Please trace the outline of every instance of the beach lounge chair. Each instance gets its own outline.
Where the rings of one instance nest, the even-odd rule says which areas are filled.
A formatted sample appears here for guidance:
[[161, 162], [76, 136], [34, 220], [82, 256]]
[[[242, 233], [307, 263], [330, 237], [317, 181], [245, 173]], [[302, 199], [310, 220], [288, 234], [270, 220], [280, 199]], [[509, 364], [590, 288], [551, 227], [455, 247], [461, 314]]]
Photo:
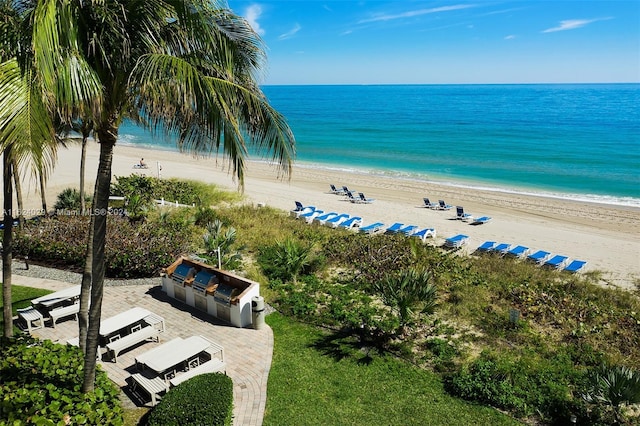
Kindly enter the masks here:
[[526, 255], [529, 250], [529, 248], [521, 245], [517, 245], [517, 246], [512, 248], [508, 250], [505, 254], [516, 257], [521, 257]]
[[472, 219], [472, 215], [464, 212], [464, 208], [461, 206], [457, 206], [456, 209], [456, 219], [460, 220], [465, 221]]
[[323, 214], [325, 212], [323, 210], [315, 209], [314, 210], [310, 210], [301, 214], [297, 215], [296, 218], [302, 219], [306, 221], [312, 221], [314, 217], [318, 216]]
[[348, 195], [348, 193], [350, 193], [352, 194], [356, 192], [355, 190], [351, 190], [346, 186], [342, 186], [343, 193], [344, 195]]
[[316, 208], [313, 206], [303, 206], [301, 202], [296, 201], [295, 204], [296, 204], [296, 208], [290, 211], [291, 216], [292, 216], [299, 219], [300, 215], [308, 213], [314, 211]]
[[491, 241], [486, 241], [476, 249], [476, 251], [483, 252], [487, 252], [493, 249], [496, 243], [497, 242]]
[[449, 210], [453, 207], [451, 205], [447, 204], [446, 204], [444, 200], [439, 200], [438, 203], [439, 203], [437, 207], [438, 210]]
[[417, 226], [413, 225], [408, 225], [398, 230], [399, 235], [400, 234], [403, 234], [409, 236], [413, 234], [418, 228]]
[[436, 236], [436, 232], [435, 228], [425, 228], [415, 232], [410, 235], [412, 237], [420, 238], [424, 243], [428, 237], [435, 238]]
[[445, 247], [454, 248], [458, 248], [467, 243], [469, 238], [468, 236], [461, 234], [457, 235], [446, 239], [444, 245]]
[[359, 197], [357, 202], [362, 203], [369, 204], [367, 203], [372, 203], [375, 199], [365, 197], [364, 193], [360, 192], [358, 193]]
[[340, 215], [336, 212], [328, 212], [330, 213], [326, 213], [319, 215], [313, 216], [309, 218], [306, 219], [307, 223], [316, 223], [323, 224], [328, 220], [334, 217]]
[[424, 203], [424, 207], [432, 209], [436, 209], [439, 205], [439, 204], [435, 202], [431, 202], [427, 197], [423, 198]]
[[384, 225], [383, 223], [378, 222], [359, 228], [359, 232], [367, 234], [373, 234], [383, 229]]
[[354, 203], [356, 203], [360, 200], [356, 197], [355, 197], [351, 191], [346, 191], [345, 194], [344, 194], [347, 200]]
[[505, 243], [501, 243], [493, 247], [491, 251], [497, 252], [501, 254], [503, 254], [507, 253], [510, 249], [511, 248], [511, 244]]
[[401, 223], [395, 223], [389, 227], [385, 230], [385, 233], [392, 234], [398, 233], [400, 229], [402, 229], [405, 225]]
[[588, 262], [584, 261], [578, 260], [573, 260], [566, 266], [565, 266], [563, 270], [569, 272], [575, 273], [582, 269], [582, 267]]
[[344, 213], [335, 216], [325, 221], [320, 223], [324, 225], [335, 227], [340, 223], [348, 219], [349, 219], [350, 215], [348, 214], [344, 214]]
[[331, 193], [333, 194], [340, 195], [344, 195], [345, 190], [337, 188], [334, 184], [330, 184]]
[[567, 256], [559, 255], [555, 255], [550, 259], [544, 262], [544, 265], [547, 266], [553, 267], [559, 269], [561, 269], [566, 262], [568, 258]]
[[357, 217], [355, 216], [347, 219], [337, 224], [332, 224], [331, 226], [335, 228], [337, 227], [340, 228], [350, 229], [355, 227], [359, 227], [362, 223], [362, 221], [361, 217]]
[[477, 225], [485, 224], [486, 223], [490, 221], [491, 221], [491, 217], [485, 216], [481, 216], [483, 217], [475, 218], [473, 219], [472, 224]]
[[549, 252], [541, 250], [539, 250], [534, 253], [527, 256], [527, 259], [534, 261], [538, 263], [544, 263], [549, 256], [550, 254]]

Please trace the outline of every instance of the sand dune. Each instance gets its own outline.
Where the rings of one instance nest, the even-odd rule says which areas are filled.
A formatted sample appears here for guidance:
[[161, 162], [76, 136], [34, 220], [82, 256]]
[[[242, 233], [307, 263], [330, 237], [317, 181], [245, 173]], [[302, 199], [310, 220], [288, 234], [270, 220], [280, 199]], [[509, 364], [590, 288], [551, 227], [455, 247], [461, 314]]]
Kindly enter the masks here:
[[[247, 167], [244, 192], [248, 203], [261, 203], [284, 210], [293, 209], [295, 200], [330, 211], [342, 212], [363, 217], [365, 224], [377, 221], [390, 225], [395, 222], [436, 228], [438, 237], [429, 244], [442, 244], [444, 238], [460, 233], [468, 235], [471, 241], [465, 250], [471, 251], [486, 240], [518, 244], [588, 261], [585, 271], [603, 271], [603, 283], [634, 289], [640, 281], [640, 208], [570, 201], [561, 199], [468, 189], [417, 181], [367, 175], [334, 170], [313, 169], [297, 163], [290, 179], [279, 179], [277, 167], [263, 162], [250, 162]], [[135, 173], [166, 178], [177, 177], [205, 181], [230, 189], [238, 188], [221, 158], [197, 158], [184, 154], [119, 145], [114, 149], [113, 176], [126, 176]], [[47, 185], [47, 199], [50, 206], [55, 202], [56, 195], [65, 188], [79, 186], [80, 145], [72, 145], [67, 149], [60, 149], [58, 164]], [[491, 216], [492, 221], [476, 227], [454, 219], [455, 211], [435, 211], [422, 207], [425, 196], [433, 200], [444, 199], [448, 204], [464, 206], [465, 211], [475, 216]], [[342, 197], [329, 193], [329, 183], [349, 186], [376, 200], [370, 204], [352, 204]], [[92, 192], [99, 152], [97, 144], [92, 141], [89, 145], [87, 159], [86, 189]], [[36, 214], [41, 205], [36, 182], [26, 178], [25, 185], [26, 211]], [[144, 157], [149, 169], [136, 169], [132, 166]]]

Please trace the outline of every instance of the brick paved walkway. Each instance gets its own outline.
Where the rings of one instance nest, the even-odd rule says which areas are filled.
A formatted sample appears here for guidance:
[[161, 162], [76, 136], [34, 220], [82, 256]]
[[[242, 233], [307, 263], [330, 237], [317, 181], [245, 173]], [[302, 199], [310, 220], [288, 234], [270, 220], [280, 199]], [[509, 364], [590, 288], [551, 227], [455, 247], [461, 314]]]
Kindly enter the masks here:
[[[150, 342], [138, 346], [119, 355], [117, 364], [106, 360], [100, 362], [110, 378], [122, 388], [125, 396], [124, 400], [140, 405], [129, 393], [127, 379], [135, 367], [134, 357], [176, 337], [188, 337], [194, 335], [201, 335], [223, 346], [228, 375], [234, 382], [234, 425], [262, 425], [266, 401], [267, 381], [271, 363], [273, 346], [273, 334], [271, 329], [267, 326], [260, 330], [238, 328], [224, 324], [216, 319], [179, 302], [169, 299], [161, 289], [161, 282], [159, 277], [156, 286], [115, 286], [105, 287], [102, 311], [102, 319], [107, 318], [136, 306], [144, 308], [165, 318], [166, 332], [161, 335], [160, 343]], [[62, 343], [78, 335], [78, 322], [71, 318], [58, 321], [55, 329], [49, 326], [33, 331], [34, 336]], [[54, 291], [73, 285], [57, 281], [32, 278], [14, 275], [13, 284], [48, 289]]]

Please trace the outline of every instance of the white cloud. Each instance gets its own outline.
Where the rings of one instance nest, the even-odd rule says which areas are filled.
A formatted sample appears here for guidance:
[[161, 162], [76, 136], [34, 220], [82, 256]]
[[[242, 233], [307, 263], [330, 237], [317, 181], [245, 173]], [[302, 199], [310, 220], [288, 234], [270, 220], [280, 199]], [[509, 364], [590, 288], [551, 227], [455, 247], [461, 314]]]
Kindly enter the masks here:
[[265, 34], [265, 30], [261, 27], [258, 21], [262, 13], [262, 7], [257, 4], [253, 4], [248, 7], [245, 11], [245, 15], [244, 17], [256, 33], [262, 36]]
[[508, 35], [503, 38], [506, 40], [511, 40], [516, 38], [516, 36], [514, 35]]
[[542, 33], [546, 33], [562, 31], [577, 29], [598, 21], [607, 20], [613, 18], [601, 18], [599, 19], [593, 19], [589, 20], [579, 19], [566, 20], [560, 21], [559, 25], [542, 31]]
[[372, 18], [362, 20], [357, 23], [366, 23], [382, 21], [386, 21], [398, 19], [409, 18], [423, 15], [449, 11], [465, 9], [470, 8], [476, 6], [469, 4], [461, 4], [457, 5], [446, 6], [428, 9], [422, 9], [411, 11], [406, 12], [398, 14], [391, 14], [379, 15]]
[[291, 38], [297, 33], [299, 32], [302, 27], [297, 23], [296, 23], [293, 28], [289, 31], [280, 35], [277, 39], [283, 40]]

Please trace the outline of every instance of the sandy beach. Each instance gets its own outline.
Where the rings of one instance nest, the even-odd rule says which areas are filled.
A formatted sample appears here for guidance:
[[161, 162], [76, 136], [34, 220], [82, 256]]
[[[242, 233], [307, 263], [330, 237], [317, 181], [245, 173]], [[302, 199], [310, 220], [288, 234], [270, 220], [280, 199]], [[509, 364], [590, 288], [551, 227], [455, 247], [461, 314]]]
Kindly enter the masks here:
[[[583, 271], [603, 271], [603, 284], [633, 289], [640, 283], [640, 208], [570, 201], [561, 199], [470, 189], [410, 180], [311, 168], [295, 165], [291, 179], [278, 177], [279, 168], [264, 162], [249, 162], [246, 172], [244, 194], [248, 203], [260, 203], [286, 211], [292, 209], [296, 200], [329, 211], [361, 216], [365, 223], [382, 222], [388, 225], [398, 222], [437, 229], [437, 238], [427, 243], [441, 245], [445, 238], [462, 233], [470, 237], [466, 251], [471, 252], [486, 240], [524, 245], [534, 250], [540, 249], [588, 262]], [[114, 152], [113, 176], [126, 176], [135, 173], [164, 178], [175, 177], [205, 181], [233, 191], [238, 187], [222, 158], [197, 158], [187, 154], [117, 145]], [[67, 187], [79, 187], [80, 144], [72, 144], [58, 151], [58, 164], [48, 180], [46, 197], [50, 209], [55, 202], [57, 194]], [[493, 220], [477, 227], [455, 219], [455, 210], [439, 211], [423, 208], [423, 196], [435, 201], [442, 199], [453, 206], [460, 205], [475, 217], [490, 216]], [[329, 192], [330, 183], [340, 186], [345, 185], [376, 200], [370, 204], [355, 204]], [[38, 213], [41, 205], [37, 182], [25, 178], [23, 187], [26, 213]], [[99, 146], [91, 139], [87, 152], [86, 190], [92, 193], [99, 156]], [[133, 167], [143, 157], [149, 169], [137, 169]]]

